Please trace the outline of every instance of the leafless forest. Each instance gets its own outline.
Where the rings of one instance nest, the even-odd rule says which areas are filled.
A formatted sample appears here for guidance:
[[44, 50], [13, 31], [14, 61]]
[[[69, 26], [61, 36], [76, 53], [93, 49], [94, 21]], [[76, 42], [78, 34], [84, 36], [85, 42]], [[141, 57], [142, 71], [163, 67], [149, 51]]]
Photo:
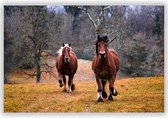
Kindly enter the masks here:
[[53, 76], [55, 75], [49, 70], [56, 65], [49, 65], [45, 59], [48, 56], [56, 57], [57, 51], [62, 45], [62, 43], [71, 43], [73, 51], [76, 53], [79, 59], [91, 60], [95, 54], [95, 42], [97, 38], [97, 35], [107, 35], [111, 43], [109, 43], [109, 48], [116, 50], [119, 54], [121, 62], [120, 75], [135, 76], [147, 76], [164, 75], [164, 6], [135, 6], [129, 5], [131, 6], [4, 6], [4, 68], [5, 72], [4, 83], [10, 83], [8, 80], [8, 75], [16, 69], [30, 69], [35, 68], [35, 72], [30, 74], [30, 76], [36, 76], [37, 82], [40, 82], [41, 74], [44, 72], [49, 73]]

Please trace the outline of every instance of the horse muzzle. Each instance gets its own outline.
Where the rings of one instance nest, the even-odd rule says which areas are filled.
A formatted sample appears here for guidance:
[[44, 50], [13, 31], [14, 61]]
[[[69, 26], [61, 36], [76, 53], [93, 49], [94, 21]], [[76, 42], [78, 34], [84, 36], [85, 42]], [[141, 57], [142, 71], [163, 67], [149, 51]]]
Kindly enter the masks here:
[[64, 60], [65, 64], [66, 63], [70, 62], [70, 58], [69, 57], [65, 57]]
[[100, 59], [104, 59], [106, 56], [106, 55], [105, 51], [100, 51], [99, 53]]

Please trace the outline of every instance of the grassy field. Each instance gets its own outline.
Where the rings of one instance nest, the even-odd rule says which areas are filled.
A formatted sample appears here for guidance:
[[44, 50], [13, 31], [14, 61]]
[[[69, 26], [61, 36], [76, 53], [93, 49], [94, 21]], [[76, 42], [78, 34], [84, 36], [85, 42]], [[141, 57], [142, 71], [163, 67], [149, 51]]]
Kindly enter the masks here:
[[[48, 78], [48, 76], [42, 78], [42, 83], [36, 84], [34, 78], [29, 79], [25, 79], [25, 75], [20, 72], [14, 73], [10, 75], [10, 81], [16, 84], [8, 84], [4, 85], [4, 112], [164, 112], [164, 79], [162, 76], [156, 77], [127, 78], [123, 79], [116, 79], [115, 87], [119, 92], [118, 96], [114, 97], [114, 101], [104, 100], [104, 103], [96, 103], [97, 93], [97, 88], [93, 73], [91, 70], [89, 61], [85, 61], [79, 60], [79, 69], [74, 79], [75, 87], [76, 87], [75, 91], [70, 94], [66, 93], [61, 90], [64, 88], [60, 88], [57, 82], [54, 78]], [[83, 63], [86, 67], [81, 68]], [[106, 92], [109, 92], [108, 88]]]

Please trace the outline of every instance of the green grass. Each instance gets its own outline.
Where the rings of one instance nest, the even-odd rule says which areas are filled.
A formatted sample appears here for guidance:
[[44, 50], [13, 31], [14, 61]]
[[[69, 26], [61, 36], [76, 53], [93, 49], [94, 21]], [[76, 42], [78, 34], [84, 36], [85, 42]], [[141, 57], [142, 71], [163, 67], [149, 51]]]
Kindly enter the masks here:
[[[63, 88], [59, 88], [58, 83], [49, 83], [37, 84], [33, 83], [29, 84], [9, 84], [4, 85], [4, 112], [164, 112], [164, 77], [146, 77], [142, 78], [131, 78], [119, 80], [116, 80], [115, 86], [119, 93], [118, 96], [114, 97], [114, 101], [109, 101], [105, 98], [104, 103], [96, 103], [97, 93], [97, 88], [95, 80], [75, 81], [76, 90], [69, 95], [68, 93], [62, 92]], [[106, 92], [109, 92], [108, 88]]]

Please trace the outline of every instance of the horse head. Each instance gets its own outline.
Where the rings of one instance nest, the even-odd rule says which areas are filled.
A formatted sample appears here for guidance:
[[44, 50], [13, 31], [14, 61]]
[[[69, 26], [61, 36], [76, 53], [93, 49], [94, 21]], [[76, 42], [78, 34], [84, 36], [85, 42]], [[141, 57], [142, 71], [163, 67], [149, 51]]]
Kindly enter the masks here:
[[99, 55], [100, 59], [105, 59], [107, 55], [106, 53], [107, 51], [107, 44], [108, 40], [107, 36], [102, 36], [102, 37], [98, 35], [98, 39], [96, 43], [96, 53], [98, 57]]
[[63, 61], [66, 63], [70, 62], [70, 56], [71, 46], [70, 48], [71, 44], [64, 44], [63, 42], [63, 47], [62, 51]]

